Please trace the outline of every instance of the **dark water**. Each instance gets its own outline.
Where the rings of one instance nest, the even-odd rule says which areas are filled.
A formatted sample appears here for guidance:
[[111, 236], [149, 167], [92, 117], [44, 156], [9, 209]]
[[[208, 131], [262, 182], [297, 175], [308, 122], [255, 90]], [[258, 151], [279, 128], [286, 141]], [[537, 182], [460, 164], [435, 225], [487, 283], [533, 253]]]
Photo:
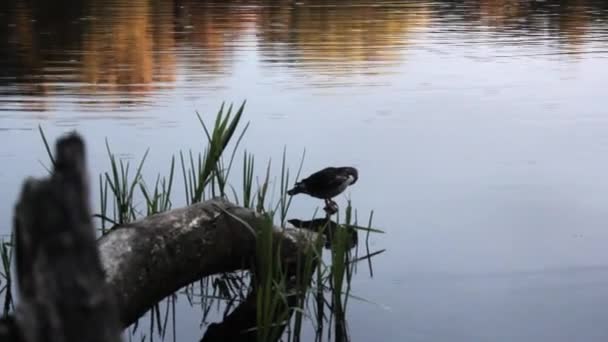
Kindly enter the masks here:
[[[350, 164], [360, 168], [361, 179], [349, 194], [361, 214], [375, 209], [375, 220], [388, 234], [373, 237], [372, 247], [388, 251], [376, 259], [373, 280], [363, 271], [354, 280], [353, 293], [377, 304], [353, 301], [349, 305], [349, 327], [354, 341], [605, 341], [608, 337], [608, 200], [608, 1], [549, 1], [472, 0], [452, 1], [234, 1], [214, 2], [166, 0], [14, 1], [0, 1], [0, 189], [0, 232], [8, 232], [14, 200], [24, 176], [44, 174], [45, 152], [35, 129], [40, 123], [51, 137], [75, 128], [87, 137], [91, 167], [95, 173], [108, 169], [104, 138], [124, 157], [138, 159], [148, 146], [152, 150], [146, 168], [150, 176], [168, 169], [169, 156], [181, 149], [198, 148], [204, 142], [194, 111], [212, 116], [222, 101], [248, 101], [246, 116], [252, 123], [243, 144], [261, 159], [279, 160], [284, 145], [288, 146], [290, 165], [296, 168], [301, 151], [306, 148], [305, 174], [329, 164]], [[178, 340], [194, 340], [201, 337], [200, 316], [186, 305], [178, 305]], [[294, 201], [294, 215], [309, 215], [319, 203], [305, 197]]]

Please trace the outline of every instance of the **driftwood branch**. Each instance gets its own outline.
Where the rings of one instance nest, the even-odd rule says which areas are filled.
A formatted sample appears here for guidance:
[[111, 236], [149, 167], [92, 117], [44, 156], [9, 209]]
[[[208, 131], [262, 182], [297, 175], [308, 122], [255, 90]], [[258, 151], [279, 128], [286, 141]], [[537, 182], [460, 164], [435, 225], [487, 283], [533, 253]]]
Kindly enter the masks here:
[[328, 218], [324, 219], [318, 219], [309, 220], [291, 219], [287, 221], [295, 227], [323, 234], [326, 242], [325, 247], [329, 249], [334, 241], [339, 236], [338, 234], [340, 230], [344, 230], [348, 235], [347, 244], [346, 248], [350, 249], [357, 245], [358, 241], [358, 231], [352, 226], [342, 226]]
[[[252, 210], [243, 208], [221, 199], [216, 199], [147, 217], [139, 221], [115, 228], [99, 240], [99, 249], [109, 284], [118, 297], [119, 309], [123, 326], [127, 326], [133, 323], [153, 305], [182, 287], [205, 276], [250, 268], [256, 254], [255, 229], [261, 225], [262, 218]], [[291, 228], [281, 229], [275, 228], [275, 240], [283, 244], [282, 257], [285, 260], [296, 257], [299, 250], [304, 247], [310, 246], [316, 235], [309, 232]]]
[[[255, 289], [248, 294], [243, 302], [220, 322], [210, 324], [202, 337], [201, 342], [248, 342], [257, 340], [257, 294]], [[289, 320], [295, 311], [291, 309], [298, 305], [298, 300], [306, 290], [310, 284], [311, 278], [316, 268], [317, 261], [315, 260], [312, 267], [308, 268], [304, 267], [303, 263], [297, 263], [291, 262], [288, 266], [289, 272], [286, 285], [284, 301], [279, 301], [274, 309], [276, 313], [287, 312], [287, 318], [275, 323], [275, 327], [278, 332], [275, 336], [279, 340]], [[303, 277], [298, 284], [297, 277]]]

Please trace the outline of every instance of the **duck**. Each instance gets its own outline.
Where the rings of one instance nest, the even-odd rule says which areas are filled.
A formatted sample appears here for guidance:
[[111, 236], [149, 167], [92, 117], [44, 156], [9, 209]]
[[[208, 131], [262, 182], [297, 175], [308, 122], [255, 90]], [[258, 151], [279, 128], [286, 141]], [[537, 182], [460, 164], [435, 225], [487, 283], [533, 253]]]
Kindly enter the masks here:
[[325, 210], [331, 214], [337, 212], [337, 205], [332, 199], [346, 190], [350, 186], [356, 183], [358, 179], [358, 169], [348, 166], [341, 167], [327, 167], [314, 173], [298, 182], [296, 182], [292, 189], [288, 190], [287, 193], [290, 197], [299, 194], [306, 194], [310, 196], [324, 200], [326, 205]]

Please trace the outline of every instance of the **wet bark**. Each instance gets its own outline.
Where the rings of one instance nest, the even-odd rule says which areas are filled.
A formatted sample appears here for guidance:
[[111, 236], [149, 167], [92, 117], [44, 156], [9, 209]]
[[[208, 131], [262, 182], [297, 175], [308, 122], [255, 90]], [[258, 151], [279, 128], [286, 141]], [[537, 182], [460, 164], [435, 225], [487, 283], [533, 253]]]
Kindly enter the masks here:
[[[211, 323], [205, 332], [200, 342], [245, 342], [256, 341], [257, 337], [257, 293], [255, 287], [248, 295], [245, 300], [219, 323]], [[275, 337], [274, 341], [278, 341], [282, 336], [287, 324], [292, 316], [294, 312], [293, 308], [300, 306], [306, 292], [310, 284], [311, 278], [316, 268], [316, 260], [312, 268], [306, 269], [300, 264], [291, 263], [287, 268], [292, 271], [288, 278], [285, 294], [285, 301], [279, 301], [274, 310], [278, 317], [280, 313], [287, 312], [287, 318], [283, 319], [279, 322], [275, 322], [274, 327], [275, 331], [274, 335]], [[295, 281], [295, 272], [301, 277], [305, 277], [303, 281], [299, 284]]]
[[104, 282], [104, 274], [97, 251], [95, 237], [90, 214], [85, 164], [84, 145], [81, 139], [74, 134], [58, 140], [54, 169], [50, 177], [42, 180], [28, 180], [23, 187], [15, 212], [14, 218], [16, 273], [20, 296], [14, 317], [4, 317], [0, 324], [0, 340], [5, 341], [23, 341], [27, 342], [48, 341], [90, 341], [99, 342], [120, 341], [120, 327], [114, 298]]
[[358, 234], [357, 230], [350, 226], [342, 226], [328, 218], [323, 219], [304, 220], [296, 219], [291, 219], [287, 221], [295, 227], [308, 230], [323, 234], [326, 242], [325, 247], [329, 249], [337, 236], [340, 230], [345, 230], [348, 235], [347, 244], [346, 248], [350, 249], [357, 245], [358, 241]]
[[[99, 240], [99, 249], [109, 284], [118, 297], [119, 309], [124, 328], [133, 323], [153, 305], [182, 287], [205, 276], [251, 268], [256, 252], [255, 232], [262, 223], [262, 217], [252, 210], [240, 207], [219, 198], [201, 203], [147, 217], [139, 221], [115, 228]], [[274, 228], [275, 240], [282, 244], [282, 259], [287, 260], [295, 258], [299, 250], [305, 246], [310, 246], [315, 234], [297, 229], [284, 229]]]

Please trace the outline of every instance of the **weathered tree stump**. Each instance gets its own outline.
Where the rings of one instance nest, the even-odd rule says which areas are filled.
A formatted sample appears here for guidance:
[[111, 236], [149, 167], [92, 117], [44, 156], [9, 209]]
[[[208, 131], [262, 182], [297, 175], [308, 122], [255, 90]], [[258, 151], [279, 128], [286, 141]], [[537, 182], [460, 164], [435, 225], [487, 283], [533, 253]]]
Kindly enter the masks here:
[[120, 341], [120, 327], [114, 298], [106, 285], [104, 274], [98, 254], [94, 231], [91, 220], [86, 172], [84, 143], [77, 135], [70, 135], [59, 140], [56, 149], [56, 159], [53, 172], [47, 180], [27, 180], [24, 186], [15, 211], [14, 224], [17, 280], [20, 297], [12, 324], [4, 324], [7, 337], [26, 342], [51, 341], [88, 341], [101, 342]]

